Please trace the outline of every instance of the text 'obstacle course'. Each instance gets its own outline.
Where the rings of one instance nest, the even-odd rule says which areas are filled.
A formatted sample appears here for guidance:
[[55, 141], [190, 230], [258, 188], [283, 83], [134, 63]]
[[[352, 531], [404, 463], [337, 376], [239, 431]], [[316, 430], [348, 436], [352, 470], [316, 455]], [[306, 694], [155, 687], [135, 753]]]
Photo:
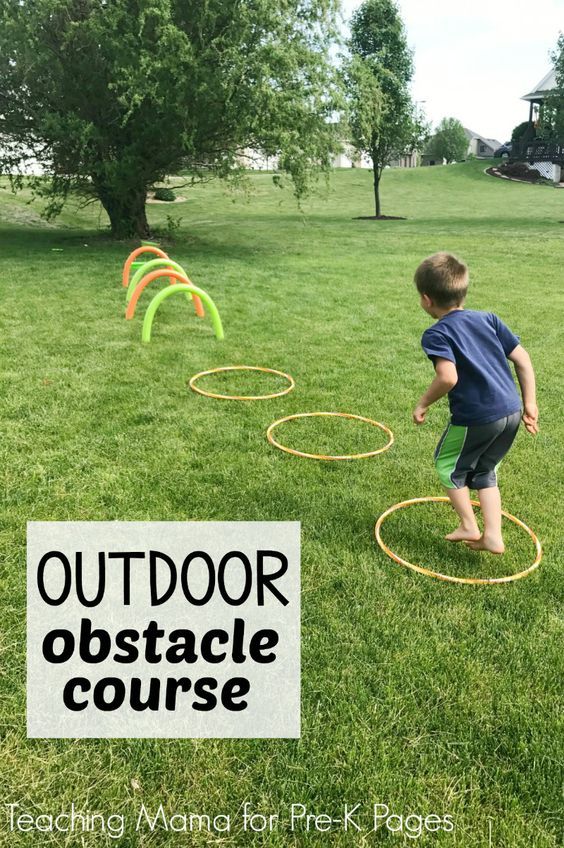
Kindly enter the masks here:
[[294, 737], [299, 735], [300, 703], [300, 640], [299, 523], [287, 522], [35, 522], [28, 524], [28, 735], [53, 737], [154, 736], [177, 737]]

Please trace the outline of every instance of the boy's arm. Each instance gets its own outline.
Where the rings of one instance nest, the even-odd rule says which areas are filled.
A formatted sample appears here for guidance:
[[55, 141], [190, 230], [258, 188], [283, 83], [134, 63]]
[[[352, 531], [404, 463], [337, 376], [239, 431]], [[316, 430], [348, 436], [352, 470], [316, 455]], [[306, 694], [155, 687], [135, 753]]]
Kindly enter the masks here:
[[429, 407], [431, 405], [449, 392], [456, 384], [458, 380], [458, 376], [456, 366], [452, 361], [437, 356], [434, 361], [435, 371], [435, 377], [426, 392], [422, 395], [413, 413], [413, 421], [417, 424], [423, 424]]
[[520, 387], [523, 400], [524, 412], [522, 418], [524, 424], [526, 428], [531, 434], [535, 434], [539, 432], [538, 420], [538, 410], [536, 400], [536, 391], [535, 376], [530, 357], [526, 350], [519, 343], [507, 357], [513, 362]]

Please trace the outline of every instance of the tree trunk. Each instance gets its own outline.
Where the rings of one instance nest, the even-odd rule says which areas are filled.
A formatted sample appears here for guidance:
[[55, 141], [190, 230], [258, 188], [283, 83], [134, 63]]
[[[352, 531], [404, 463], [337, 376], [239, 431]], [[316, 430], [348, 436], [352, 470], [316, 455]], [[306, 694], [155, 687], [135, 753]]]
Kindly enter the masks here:
[[380, 217], [381, 213], [381, 206], [379, 188], [381, 173], [377, 165], [374, 162], [373, 169], [373, 179], [374, 191], [375, 209], [375, 213], [376, 217]]
[[103, 187], [98, 190], [99, 198], [110, 220], [112, 236], [117, 239], [125, 239], [134, 237], [145, 238], [150, 237], [150, 230], [146, 215], [146, 188], [137, 188], [126, 191], [120, 191], [112, 187]]

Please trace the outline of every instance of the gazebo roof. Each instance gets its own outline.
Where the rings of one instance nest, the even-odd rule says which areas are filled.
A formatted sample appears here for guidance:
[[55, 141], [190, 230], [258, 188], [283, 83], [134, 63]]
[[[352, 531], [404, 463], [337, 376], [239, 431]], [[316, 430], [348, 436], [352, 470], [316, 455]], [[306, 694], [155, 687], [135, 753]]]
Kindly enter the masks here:
[[524, 95], [521, 99], [531, 102], [544, 100], [545, 96], [550, 92], [556, 88], [556, 74], [554, 68], [546, 74], [530, 93]]

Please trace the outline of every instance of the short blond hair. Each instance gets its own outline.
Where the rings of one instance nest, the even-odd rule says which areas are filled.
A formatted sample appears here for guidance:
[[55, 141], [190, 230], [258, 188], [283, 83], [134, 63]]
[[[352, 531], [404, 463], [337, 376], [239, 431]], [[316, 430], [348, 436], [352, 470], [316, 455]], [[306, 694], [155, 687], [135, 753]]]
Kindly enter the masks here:
[[424, 259], [415, 271], [414, 282], [420, 294], [425, 294], [438, 306], [444, 308], [460, 306], [463, 302], [467, 293], [469, 282], [468, 268], [462, 261], [453, 255], [445, 252], [438, 252]]

